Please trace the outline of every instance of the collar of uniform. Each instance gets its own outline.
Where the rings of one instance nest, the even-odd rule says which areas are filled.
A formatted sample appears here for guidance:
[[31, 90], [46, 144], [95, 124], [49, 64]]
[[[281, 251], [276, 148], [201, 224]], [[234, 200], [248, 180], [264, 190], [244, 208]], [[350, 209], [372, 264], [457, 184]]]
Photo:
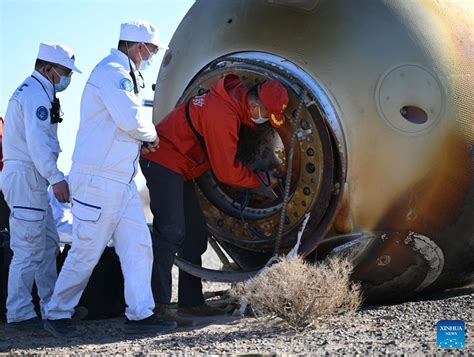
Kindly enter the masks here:
[[31, 74], [35, 77], [42, 83], [45, 89], [48, 93], [47, 94], [52, 96], [54, 95], [54, 91], [53, 84], [42, 74], [38, 71], [34, 70], [35, 71]]
[[[117, 62], [121, 64], [126, 68], [129, 68], [129, 60], [128, 56], [124, 53], [117, 49], [112, 48], [111, 50], [111, 54], [115, 56], [118, 60]], [[133, 61], [130, 60], [133, 72], [136, 69], [134, 64]]]

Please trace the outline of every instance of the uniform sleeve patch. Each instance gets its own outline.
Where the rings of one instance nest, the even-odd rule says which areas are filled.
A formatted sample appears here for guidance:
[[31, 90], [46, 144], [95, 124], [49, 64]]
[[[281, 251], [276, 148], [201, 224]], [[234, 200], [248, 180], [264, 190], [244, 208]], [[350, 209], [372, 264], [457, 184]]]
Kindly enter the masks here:
[[48, 118], [48, 110], [43, 106], [39, 106], [36, 111], [36, 115], [39, 120], [44, 121]]
[[131, 80], [127, 78], [122, 78], [120, 81], [120, 88], [126, 91], [130, 91], [129, 92], [133, 90], [133, 85]]

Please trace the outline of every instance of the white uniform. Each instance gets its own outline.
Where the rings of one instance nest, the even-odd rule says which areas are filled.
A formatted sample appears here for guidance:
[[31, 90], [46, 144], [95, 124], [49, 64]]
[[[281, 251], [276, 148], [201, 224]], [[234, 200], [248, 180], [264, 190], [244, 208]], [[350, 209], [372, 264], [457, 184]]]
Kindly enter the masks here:
[[[55, 197], [54, 192], [51, 186], [48, 189], [49, 198], [53, 216], [58, 235], [60, 244], [72, 244], [73, 219], [73, 215], [71, 209], [71, 204], [66, 202], [66, 203], [61, 202]], [[113, 247], [113, 241], [111, 240], [106, 246]], [[64, 180], [69, 181], [67, 175]]]
[[64, 176], [57, 168], [56, 161], [61, 150], [57, 136], [57, 124], [52, 124], [50, 118], [51, 102], [53, 98], [53, 87], [50, 81], [35, 70], [32, 77], [27, 78], [15, 91], [9, 102], [6, 114], [2, 140], [4, 167], [2, 175], [3, 179], [2, 191], [10, 208], [11, 248], [14, 253], [9, 272], [7, 310], [7, 322], [16, 322], [29, 319], [36, 316], [32, 302], [31, 293], [33, 282], [37, 284], [43, 317], [45, 305], [50, 299], [57, 275], [56, 266], [56, 257], [59, 251], [58, 236], [53, 220], [47, 192], [48, 183], [54, 184], [62, 180]]
[[153, 142], [156, 138], [156, 132], [151, 120], [145, 116], [137, 96], [133, 90], [133, 84], [129, 72], [128, 56], [112, 48], [111, 53], [94, 68], [84, 89], [81, 104], [81, 120], [73, 156], [73, 163], [69, 179], [72, 198], [73, 226], [73, 237], [72, 246], [58, 279], [53, 296], [48, 306], [47, 318], [52, 320], [71, 317], [92, 272], [109, 240], [113, 237], [116, 251], [120, 259], [125, 282], [126, 316], [131, 320], [139, 320], [153, 315], [154, 302], [151, 290], [151, 276], [153, 257], [150, 232], [146, 224], [141, 202], [134, 181], [142, 142]]

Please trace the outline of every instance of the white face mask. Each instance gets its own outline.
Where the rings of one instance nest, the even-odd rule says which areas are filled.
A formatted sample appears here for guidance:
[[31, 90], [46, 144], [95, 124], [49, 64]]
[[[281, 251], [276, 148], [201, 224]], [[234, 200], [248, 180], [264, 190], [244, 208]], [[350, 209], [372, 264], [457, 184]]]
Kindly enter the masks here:
[[255, 118], [252, 117], [251, 119], [254, 123], [258, 124], [262, 124], [268, 121], [270, 119], [261, 116], [260, 105], [258, 108], [259, 113], [259, 117]]
[[59, 74], [53, 67], [54, 72], [60, 77], [60, 81], [58, 83], [54, 84], [53, 83], [56, 92], [61, 92], [65, 90], [69, 85], [71, 80], [71, 76], [64, 76]]
[[152, 60], [154, 57], [154, 53], [151, 52], [146, 45], [144, 45], [147, 50], [149, 54], [148, 58], [147, 60], [143, 60], [140, 53], [139, 54], [141, 61], [139, 67], [139, 69], [140, 71], [145, 70], [151, 66]]

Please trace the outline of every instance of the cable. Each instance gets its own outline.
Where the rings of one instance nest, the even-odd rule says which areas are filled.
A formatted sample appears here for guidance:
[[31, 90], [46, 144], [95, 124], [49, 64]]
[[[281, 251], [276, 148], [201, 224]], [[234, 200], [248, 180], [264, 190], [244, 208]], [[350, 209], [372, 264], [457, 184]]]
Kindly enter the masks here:
[[295, 117], [293, 131], [290, 142], [290, 146], [288, 158], [287, 163], [287, 171], [285, 181], [285, 188], [284, 192], [282, 208], [280, 212], [280, 219], [275, 242], [273, 255], [277, 255], [280, 247], [286, 216], [291, 181], [293, 161], [294, 151], [294, 147], [296, 143], [296, 133], [297, 129], [300, 125], [300, 117], [303, 105], [306, 98], [307, 93], [306, 89], [303, 89], [297, 109]]

